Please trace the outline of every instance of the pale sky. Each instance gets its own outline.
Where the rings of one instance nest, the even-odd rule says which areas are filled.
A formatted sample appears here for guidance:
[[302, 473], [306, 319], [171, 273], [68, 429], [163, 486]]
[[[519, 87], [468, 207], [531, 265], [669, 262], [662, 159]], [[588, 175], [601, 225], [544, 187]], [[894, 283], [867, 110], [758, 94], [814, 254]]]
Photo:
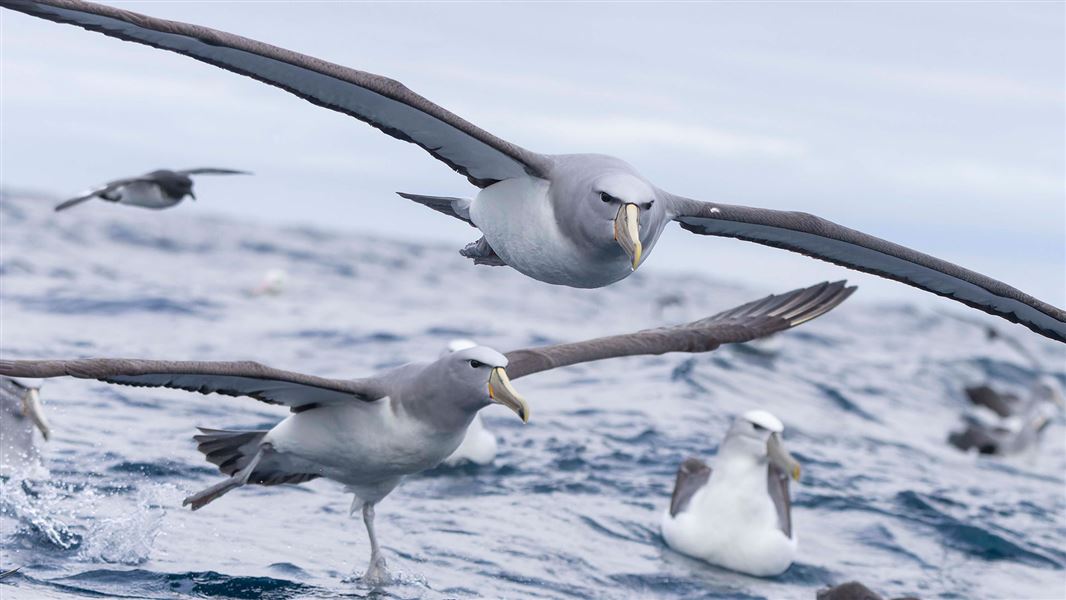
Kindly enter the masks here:
[[[810, 212], [995, 276], [1061, 308], [1066, 302], [1066, 5], [1059, 3], [785, 3], [619, 4], [111, 2], [132, 10], [222, 29], [395, 79], [470, 121], [528, 149], [549, 153], [600, 152], [621, 156], [663, 189], [700, 199]], [[171, 53], [0, 10], [0, 171], [3, 187], [71, 195], [94, 183], [160, 168], [218, 166], [252, 170], [255, 177], [199, 178], [198, 200], [174, 209], [452, 243], [456, 249], [478, 237], [472, 228], [393, 195], [395, 191], [472, 196], [477, 190], [417, 147], [394, 140], [352, 118], [311, 105], [283, 91]], [[845, 277], [862, 286], [862, 298], [928, 302], [920, 291], [786, 252], [734, 240], [703, 237], [670, 227], [643, 268], [693, 271], [774, 290]], [[137, 210], [96, 204], [78, 210]], [[946, 300], [931, 305], [965, 311]]]

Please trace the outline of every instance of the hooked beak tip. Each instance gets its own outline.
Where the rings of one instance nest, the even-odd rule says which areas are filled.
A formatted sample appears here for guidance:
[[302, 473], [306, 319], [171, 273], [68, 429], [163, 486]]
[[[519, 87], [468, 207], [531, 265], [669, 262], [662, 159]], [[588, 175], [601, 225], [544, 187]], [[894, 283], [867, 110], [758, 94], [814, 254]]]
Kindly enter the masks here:
[[495, 367], [491, 373], [488, 384], [488, 393], [491, 400], [513, 410], [524, 423], [528, 423], [530, 410], [525, 401], [512, 386], [505, 370], [501, 367]]

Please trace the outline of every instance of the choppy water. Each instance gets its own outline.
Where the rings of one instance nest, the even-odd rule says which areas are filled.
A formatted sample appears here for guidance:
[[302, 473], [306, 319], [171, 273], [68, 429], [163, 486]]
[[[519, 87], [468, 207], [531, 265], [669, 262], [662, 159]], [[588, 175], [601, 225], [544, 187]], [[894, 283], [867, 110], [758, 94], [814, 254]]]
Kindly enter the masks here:
[[[410, 479], [378, 507], [378, 527], [391, 567], [404, 572], [406, 583], [373, 592], [344, 580], [365, 568], [369, 550], [361, 521], [347, 517], [348, 497], [332, 482], [239, 490], [197, 514], [180, 508], [180, 498], [217, 480], [190, 440], [195, 427], [264, 428], [283, 418], [285, 410], [244, 399], [118, 387], [80, 380], [49, 380], [42, 391], [55, 436], [44, 448], [46, 466], [1, 478], [0, 567], [23, 566], [22, 572], [0, 583], [2, 598], [403, 597], [812, 598], [817, 587], [855, 578], [886, 594], [916, 593], [926, 598], [1060, 598], [1066, 586], [1066, 445], [1061, 417], [1051, 426], [1041, 452], [1008, 459], [983, 459], [959, 453], [943, 443], [964, 405], [961, 385], [986, 381], [1020, 388], [1033, 373], [1009, 348], [986, 344], [980, 331], [926, 309], [863, 302], [861, 291], [836, 312], [781, 337], [777, 356], [736, 348], [694, 357], [683, 355], [617, 360], [545, 373], [515, 383], [533, 406], [533, 421], [524, 427], [503, 409], [486, 410], [486, 422], [500, 436], [500, 455], [493, 467], [440, 470]], [[696, 318], [779, 289], [745, 289], [703, 277], [638, 274], [606, 290], [586, 291], [542, 285], [504, 269], [475, 268], [449, 248], [302, 229], [280, 229], [197, 216], [190, 208], [160, 214], [95, 204], [54, 216], [48, 200], [4, 198], [1, 204], [2, 356], [10, 358], [113, 356], [254, 361], [329, 376], [355, 376], [400, 362], [431, 358], [453, 337], [471, 337], [502, 350], [594, 336]], [[735, 413], [763, 406], [785, 420], [788, 445], [805, 466], [805, 480], [794, 490], [801, 559], [781, 577], [761, 580], [717, 569], [666, 550], [657, 531], [678, 462], [688, 455], [710, 456]], [[1010, 328], [1066, 382], [1063, 347]], [[271, 268], [289, 273], [283, 294], [257, 297], [247, 294]], [[684, 301], [659, 312], [647, 299], [675, 294]], [[845, 272], [826, 266], [827, 279]]]

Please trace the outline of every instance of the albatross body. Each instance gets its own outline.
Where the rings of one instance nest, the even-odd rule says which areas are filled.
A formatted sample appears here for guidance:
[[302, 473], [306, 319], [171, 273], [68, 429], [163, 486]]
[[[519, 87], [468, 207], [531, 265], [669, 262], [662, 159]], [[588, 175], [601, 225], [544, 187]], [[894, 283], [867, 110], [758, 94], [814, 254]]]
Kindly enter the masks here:
[[374, 506], [409, 475], [439, 464], [458, 448], [478, 411], [494, 402], [510, 408], [526, 422], [530, 409], [510, 384], [509, 375], [515, 378], [573, 364], [615, 357], [676, 352], [711, 352], [723, 344], [744, 342], [785, 330], [821, 316], [847, 299], [856, 288], [837, 283], [824, 283], [751, 302], [691, 323], [552, 346], [515, 350], [504, 355], [481, 345], [445, 353], [433, 362], [410, 364], [363, 379], [331, 379], [271, 368], [252, 362], [163, 361], [130, 359], [0, 361], [0, 375], [16, 377], [47, 377], [70, 376], [140, 387], [168, 387], [201, 393], [251, 397], [266, 403], [286, 405], [294, 413], [267, 431], [228, 431], [202, 428], [196, 439], [200, 451], [228, 478], [184, 500], [195, 511], [243, 485], [295, 484], [322, 477], [339, 482], [354, 494], [352, 512], [361, 507], [371, 546], [371, 561], [363, 580], [373, 584], [390, 581], [374, 530]]
[[663, 516], [661, 529], [665, 542], [674, 550], [722, 567], [757, 576], [772, 576], [784, 572], [793, 562], [797, 547], [797, 537], [792, 527], [787, 477], [799, 478], [799, 466], [784, 448], [779, 437], [784, 425], [767, 411], [750, 411], [735, 421], [721, 444], [712, 469], [697, 459], [687, 459], [679, 470], [670, 508]]
[[482, 190], [472, 199], [400, 194], [480, 229], [483, 236], [460, 252], [480, 265], [508, 265], [533, 278], [550, 283], [586, 288], [606, 286], [627, 276], [643, 262], [667, 224], [673, 222], [695, 234], [730, 237], [776, 247], [901, 282], [1021, 324], [1046, 337], [1066, 342], [1066, 312], [985, 275], [809, 214], [701, 201], [676, 195], [654, 185], [621, 159], [595, 154], [547, 155], [533, 152], [493, 135], [412, 91], [393, 79], [348, 68], [236, 35], [199, 26], [160, 19], [112, 7], [76, 0], [0, 0], [0, 6], [57, 22], [69, 23], [117, 38], [175, 52], [283, 89], [318, 106], [350, 115], [395, 138], [416, 144]]

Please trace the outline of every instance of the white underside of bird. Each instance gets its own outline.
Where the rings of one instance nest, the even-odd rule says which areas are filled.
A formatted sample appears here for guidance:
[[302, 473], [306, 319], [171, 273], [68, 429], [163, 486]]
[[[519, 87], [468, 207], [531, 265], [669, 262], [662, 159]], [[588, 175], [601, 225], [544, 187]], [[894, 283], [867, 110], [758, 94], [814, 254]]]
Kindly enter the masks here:
[[166, 208], [176, 205], [181, 201], [165, 194], [159, 185], [148, 182], [135, 182], [123, 186], [109, 193], [105, 197], [121, 204], [157, 209]]
[[[527, 177], [505, 180], [482, 189], [471, 202], [469, 211], [472, 222], [481, 230], [486, 240], [499, 257], [511, 267], [526, 275], [548, 283], [585, 288], [601, 287], [624, 279], [633, 271], [628, 258], [620, 247], [609, 247], [601, 252], [577, 244], [560, 229], [559, 220], [549, 194], [549, 182], [542, 179]], [[612, 220], [604, 219], [604, 229], [609, 231], [613, 226]]]
[[719, 455], [708, 483], [694, 494], [686, 510], [672, 517], [668, 509], [662, 518], [661, 529], [665, 541], [673, 550], [736, 571], [758, 576], [772, 576], [784, 572], [794, 560], [797, 549], [795, 529], [789, 539], [779, 527], [776, 510], [767, 488], [767, 465], [744, 456], [731, 457]]
[[496, 436], [486, 429], [479, 413], [471, 423], [461, 444], [444, 462], [445, 465], [454, 466], [466, 463], [471, 463], [479, 465], [486, 465], [492, 463], [496, 456], [498, 448]]

